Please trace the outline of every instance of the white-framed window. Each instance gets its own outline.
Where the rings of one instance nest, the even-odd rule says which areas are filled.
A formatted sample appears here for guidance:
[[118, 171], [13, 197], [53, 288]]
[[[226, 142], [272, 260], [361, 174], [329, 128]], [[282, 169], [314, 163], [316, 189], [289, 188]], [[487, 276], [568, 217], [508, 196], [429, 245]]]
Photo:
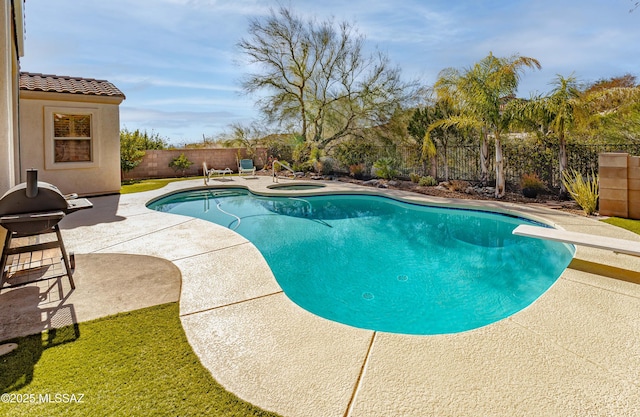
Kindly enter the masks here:
[[94, 167], [98, 165], [98, 150], [97, 141], [98, 109], [91, 108], [45, 107], [45, 165], [47, 169], [62, 169]]

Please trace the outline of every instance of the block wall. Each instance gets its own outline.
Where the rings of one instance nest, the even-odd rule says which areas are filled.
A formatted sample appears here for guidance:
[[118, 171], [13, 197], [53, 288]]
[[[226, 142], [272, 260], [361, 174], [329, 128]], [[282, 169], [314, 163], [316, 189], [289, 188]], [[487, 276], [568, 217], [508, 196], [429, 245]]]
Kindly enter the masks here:
[[635, 156], [631, 156], [625, 153], [603, 153], [599, 155], [599, 214], [605, 216], [611, 216], [634, 219], [640, 219], [640, 157]]
[[629, 219], [640, 219], [640, 156], [630, 156], [628, 162], [628, 201]]
[[[169, 165], [172, 160], [184, 153], [186, 158], [193, 163], [185, 172], [185, 176], [195, 176], [202, 175], [202, 163], [206, 162], [208, 167], [218, 169], [230, 168], [234, 172], [238, 172], [237, 156], [239, 151], [243, 158], [246, 154], [244, 149], [230, 148], [215, 148], [211, 149], [186, 149], [164, 150], [147, 150], [141, 163], [132, 170], [124, 174], [124, 179], [168, 178], [182, 176], [182, 173], [174, 171]], [[256, 155], [253, 159], [255, 165], [258, 169], [262, 168], [266, 161], [266, 149], [256, 149]]]

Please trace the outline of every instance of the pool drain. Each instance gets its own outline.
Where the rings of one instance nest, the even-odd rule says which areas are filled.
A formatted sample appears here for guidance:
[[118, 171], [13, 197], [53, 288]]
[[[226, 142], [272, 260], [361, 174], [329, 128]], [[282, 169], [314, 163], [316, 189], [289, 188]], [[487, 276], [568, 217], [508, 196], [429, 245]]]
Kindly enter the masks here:
[[375, 297], [374, 296], [372, 293], [368, 292], [364, 292], [362, 295], [363, 298], [367, 300], [371, 300]]
[[398, 275], [397, 280], [403, 282], [408, 280], [408, 276], [406, 275]]

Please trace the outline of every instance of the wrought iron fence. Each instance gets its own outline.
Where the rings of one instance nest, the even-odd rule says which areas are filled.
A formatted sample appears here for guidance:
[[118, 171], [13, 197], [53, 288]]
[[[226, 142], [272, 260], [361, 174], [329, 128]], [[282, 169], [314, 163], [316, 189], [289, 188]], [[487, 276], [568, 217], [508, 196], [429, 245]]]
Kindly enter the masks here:
[[[525, 174], [536, 173], [550, 188], [559, 188], [561, 181], [559, 170], [559, 151], [557, 147], [552, 148], [539, 145], [517, 143], [503, 145], [504, 169], [507, 185], [518, 186], [521, 177]], [[450, 146], [446, 150], [441, 146], [437, 146], [437, 179], [444, 180], [445, 166], [448, 167], [449, 179], [476, 181], [481, 177], [480, 154], [479, 145], [465, 145], [461, 146]], [[605, 152], [624, 152], [634, 155], [640, 155], [640, 142], [630, 144], [567, 144], [568, 169], [573, 169], [585, 175], [598, 171], [598, 154]], [[379, 147], [374, 158], [389, 157], [396, 159], [401, 176], [408, 177], [410, 173], [416, 173], [420, 175], [427, 175], [431, 172], [430, 161], [422, 162], [420, 148], [407, 146], [393, 147]], [[488, 173], [488, 181], [495, 181], [495, 150], [491, 144], [489, 148]]]

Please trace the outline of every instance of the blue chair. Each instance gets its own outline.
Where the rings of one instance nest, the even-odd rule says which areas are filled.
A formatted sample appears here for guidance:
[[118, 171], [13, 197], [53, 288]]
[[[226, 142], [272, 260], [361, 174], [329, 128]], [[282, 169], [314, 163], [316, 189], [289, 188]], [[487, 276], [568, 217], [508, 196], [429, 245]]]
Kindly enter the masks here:
[[238, 168], [238, 172], [239, 176], [250, 174], [251, 176], [255, 176], [255, 173], [256, 169], [253, 163], [253, 159], [242, 159], [239, 161]]

